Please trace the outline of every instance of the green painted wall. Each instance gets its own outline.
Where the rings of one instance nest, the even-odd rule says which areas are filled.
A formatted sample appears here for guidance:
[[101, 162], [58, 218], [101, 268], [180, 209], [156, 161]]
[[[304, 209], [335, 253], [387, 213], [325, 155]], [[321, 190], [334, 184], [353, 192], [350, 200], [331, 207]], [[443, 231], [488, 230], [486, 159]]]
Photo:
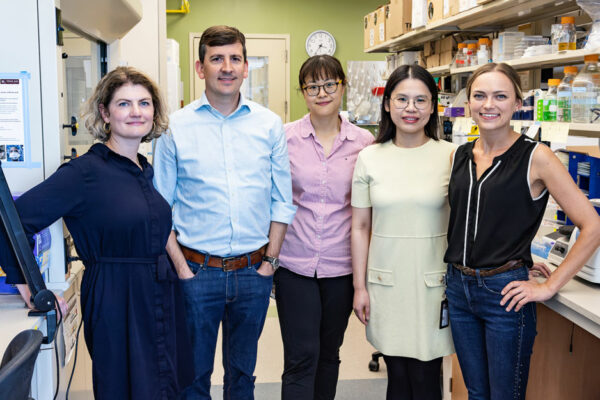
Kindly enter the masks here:
[[[384, 54], [367, 54], [363, 52], [363, 31], [362, 26], [363, 16], [385, 2], [384, 0], [192, 0], [190, 14], [167, 14], [167, 37], [178, 41], [180, 48], [180, 62], [184, 91], [184, 102], [189, 103], [189, 76], [191, 63], [189, 57], [189, 32], [201, 32], [209, 26], [223, 24], [238, 27], [243, 33], [290, 34], [290, 101], [291, 121], [298, 119], [307, 112], [303, 98], [297, 90], [297, 78], [300, 67], [306, 58], [305, 41], [308, 34], [315, 30], [322, 29], [329, 31], [336, 39], [336, 56], [345, 68], [348, 60], [384, 60]], [[167, 9], [178, 9], [182, 3], [178, 0], [167, 0]]]

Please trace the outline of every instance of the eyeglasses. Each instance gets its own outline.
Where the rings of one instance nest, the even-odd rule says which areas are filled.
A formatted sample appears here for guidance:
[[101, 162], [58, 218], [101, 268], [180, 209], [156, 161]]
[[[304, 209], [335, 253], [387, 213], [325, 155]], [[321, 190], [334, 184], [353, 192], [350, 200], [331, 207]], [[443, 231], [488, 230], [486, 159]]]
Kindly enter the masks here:
[[[391, 98], [390, 102], [394, 108], [399, 109], [403, 109], [407, 108], [411, 99], [407, 97], [403, 96], [397, 96], [399, 97]], [[417, 97], [412, 99], [414, 105], [416, 109], [422, 110], [427, 109], [430, 105], [430, 99], [426, 97], [422, 96], [423, 97]]]
[[342, 83], [342, 79], [334, 82], [327, 82], [322, 85], [318, 85], [312, 84], [303, 86], [302, 89], [306, 91], [309, 96], [317, 96], [322, 88], [324, 89], [325, 93], [329, 94], [333, 94], [337, 91], [338, 85]]

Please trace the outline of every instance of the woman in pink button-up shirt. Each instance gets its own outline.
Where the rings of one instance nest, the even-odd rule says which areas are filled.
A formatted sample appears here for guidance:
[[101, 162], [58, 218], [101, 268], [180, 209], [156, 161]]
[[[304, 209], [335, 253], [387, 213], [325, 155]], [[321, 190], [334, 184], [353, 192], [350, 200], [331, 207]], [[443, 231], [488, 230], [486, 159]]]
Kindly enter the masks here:
[[308, 58], [300, 69], [299, 83], [310, 114], [285, 126], [291, 168], [294, 204], [298, 207], [294, 221], [289, 227], [280, 254], [281, 266], [275, 274], [276, 297], [284, 348], [284, 371], [282, 377], [282, 400], [334, 399], [339, 371], [339, 351], [352, 309], [353, 290], [350, 248], [351, 210], [350, 202], [351, 180], [358, 153], [375, 140], [369, 132], [353, 125], [339, 115], [346, 82], [344, 71], [338, 60], [330, 56], [321, 55]]

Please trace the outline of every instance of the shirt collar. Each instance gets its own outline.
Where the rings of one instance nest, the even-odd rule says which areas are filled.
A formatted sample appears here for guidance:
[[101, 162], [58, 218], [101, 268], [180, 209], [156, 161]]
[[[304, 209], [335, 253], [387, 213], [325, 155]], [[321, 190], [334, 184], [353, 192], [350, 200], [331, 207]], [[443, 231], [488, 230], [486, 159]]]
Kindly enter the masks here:
[[[95, 143], [90, 147], [89, 152], [95, 154], [105, 160], [107, 160], [111, 157], [118, 160], [124, 161], [139, 170], [139, 168], [130, 160], [125, 157], [118, 154], [111, 150], [106, 144], [102, 143]], [[137, 158], [145, 172], [149, 164], [145, 156], [138, 153]]]
[[238, 106], [231, 114], [227, 116], [223, 116], [220, 112], [211, 105], [206, 96], [206, 92], [203, 92], [202, 97], [192, 102], [194, 110], [206, 109], [212, 113], [221, 117], [222, 118], [229, 118], [237, 115], [238, 114], [246, 114], [252, 111], [253, 103], [247, 99], [245, 97], [241, 92]]
[[[339, 137], [341, 141], [346, 140], [356, 140], [356, 133], [351, 123], [347, 119], [342, 116], [338, 114], [341, 120], [340, 131], [340, 135]], [[301, 134], [302, 138], [306, 138], [311, 135], [315, 136], [314, 135], [314, 128], [312, 125], [310, 118], [310, 112], [302, 118], [301, 123]]]

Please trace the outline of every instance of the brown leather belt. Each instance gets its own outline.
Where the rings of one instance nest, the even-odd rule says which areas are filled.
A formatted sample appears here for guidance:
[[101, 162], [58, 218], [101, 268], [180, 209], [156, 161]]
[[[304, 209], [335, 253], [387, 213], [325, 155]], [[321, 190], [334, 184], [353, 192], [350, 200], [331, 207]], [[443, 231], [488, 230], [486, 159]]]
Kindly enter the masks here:
[[512, 260], [497, 268], [485, 269], [474, 269], [458, 264], [452, 264], [455, 268], [459, 270], [466, 275], [471, 276], [477, 276], [476, 271], [479, 271], [479, 277], [487, 277], [499, 274], [503, 272], [514, 270], [525, 266], [523, 260]]
[[248, 259], [248, 255], [250, 258], [250, 265], [256, 264], [262, 261], [262, 258], [265, 253], [266, 245], [253, 252], [231, 257], [219, 257], [195, 251], [180, 244], [180, 246], [186, 260], [202, 265], [213, 267], [221, 268], [226, 271], [231, 271], [241, 269], [249, 266]]

